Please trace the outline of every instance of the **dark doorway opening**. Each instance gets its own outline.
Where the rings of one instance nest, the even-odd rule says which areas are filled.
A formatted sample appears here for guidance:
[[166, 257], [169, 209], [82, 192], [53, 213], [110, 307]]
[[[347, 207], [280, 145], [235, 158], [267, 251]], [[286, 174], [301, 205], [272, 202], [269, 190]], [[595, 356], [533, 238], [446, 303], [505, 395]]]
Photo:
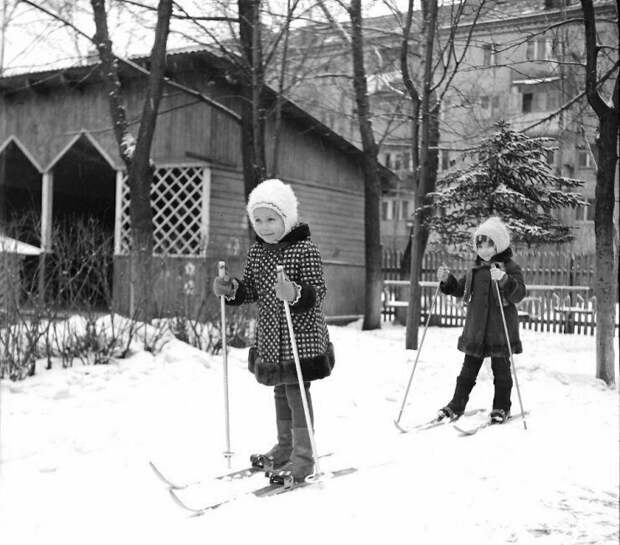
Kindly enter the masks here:
[[[41, 245], [41, 221], [42, 175], [15, 141], [11, 139], [0, 153], [0, 230], [7, 236], [38, 247]], [[5, 276], [11, 278], [10, 285], [5, 286], [11, 293], [10, 299], [21, 305], [30, 306], [36, 297], [38, 286], [39, 256], [13, 256], [11, 273], [7, 270], [1, 271]]]
[[82, 135], [53, 167], [53, 197], [52, 226], [53, 252], [45, 271], [48, 282], [48, 295], [60, 306], [77, 310], [82, 309], [109, 310], [112, 301], [113, 260], [115, 213], [116, 174], [113, 168], [96, 148], [87, 136]]
[[41, 191], [41, 174], [15, 142], [11, 140], [0, 154], [0, 226], [7, 235], [36, 246], [40, 246]]

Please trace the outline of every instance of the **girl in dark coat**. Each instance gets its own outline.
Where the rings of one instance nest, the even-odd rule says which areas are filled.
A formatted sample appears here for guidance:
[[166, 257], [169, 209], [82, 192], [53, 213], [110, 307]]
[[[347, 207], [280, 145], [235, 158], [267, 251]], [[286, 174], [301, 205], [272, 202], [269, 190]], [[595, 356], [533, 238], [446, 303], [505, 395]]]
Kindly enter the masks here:
[[523, 352], [519, 334], [518, 312], [515, 305], [522, 300], [526, 292], [521, 269], [513, 260], [508, 230], [499, 218], [492, 217], [480, 225], [474, 235], [474, 246], [477, 256], [474, 266], [463, 278], [457, 280], [445, 266], [440, 266], [437, 275], [442, 293], [463, 298], [467, 308], [465, 324], [458, 342], [458, 349], [465, 353], [464, 363], [456, 382], [456, 387], [452, 400], [439, 411], [438, 418], [454, 419], [463, 414], [484, 358], [490, 356], [494, 380], [494, 393], [493, 406], [490, 415], [491, 420], [502, 424], [510, 415], [512, 381], [509, 354], [498, 300], [493, 282], [498, 282], [512, 353], [517, 354]]
[[[312, 405], [309, 389], [311, 381], [329, 376], [334, 364], [334, 354], [321, 306], [326, 293], [321, 257], [318, 249], [310, 238], [310, 230], [306, 224], [298, 223], [297, 200], [292, 189], [278, 179], [270, 179], [259, 184], [250, 194], [247, 207], [248, 215], [258, 239], [250, 248], [242, 278], [238, 279], [227, 276], [214, 279], [214, 294], [225, 297], [228, 304], [258, 303], [255, 341], [249, 352], [249, 369], [260, 383], [274, 387], [277, 434], [277, 444], [264, 454], [250, 456], [253, 466], [271, 471], [272, 478], [283, 481], [289, 475], [299, 482], [312, 473], [314, 464], [307, 422], [305, 416], [285, 314], [282, 301], [289, 303], [307, 399], [312, 419]], [[276, 277], [277, 265], [284, 265], [285, 277], [282, 281]]]

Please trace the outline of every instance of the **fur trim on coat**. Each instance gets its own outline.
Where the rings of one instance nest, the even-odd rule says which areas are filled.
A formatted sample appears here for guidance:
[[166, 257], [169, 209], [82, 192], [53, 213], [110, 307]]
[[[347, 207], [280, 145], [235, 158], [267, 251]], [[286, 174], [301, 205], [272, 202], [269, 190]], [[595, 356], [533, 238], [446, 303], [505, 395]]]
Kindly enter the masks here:
[[[298, 384], [298, 379], [294, 360], [290, 360], [269, 365], [258, 355], [255, 347], [251, 347], [249, 353], [248, 364], [248, 368], [255, 376], [258, 382], [265, 385], [272, 386], [279, 384]], [[312, 358], [301, 358], [300, 363], [304, 382], [316, 380], [325, 378], [329, 376], [335, 364], [335, 357], [332, 343], [330, 342], [325, 353]]]

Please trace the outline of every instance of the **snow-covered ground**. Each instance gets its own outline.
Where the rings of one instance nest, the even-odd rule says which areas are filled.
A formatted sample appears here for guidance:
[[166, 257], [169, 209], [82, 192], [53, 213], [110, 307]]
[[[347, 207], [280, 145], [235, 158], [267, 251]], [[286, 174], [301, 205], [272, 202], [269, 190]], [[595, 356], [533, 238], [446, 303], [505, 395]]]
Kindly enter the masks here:
[[[404, 328], [388, 325], [376, 332], [361, 332], [359, 324], [329, 328], [336, 347], [337, 363], [332, 377], [312, 384], [319, 451], [335, 454], [321, 460], [323, 471], [356, 465], [357, 473], [276, 497], [258, 499], [248, 494], [201, 517], [190, 517], [175, 504], [147, 464], [151, 458], [176, 479], [208, 478], [226, 470], [222, 360], [172, 340], [156, 358], [144, 351], [111, 365], [48, 370], [20, 383], [1, 383], [0, 542], [4, 545], [37, 544], [194, 544], [333, 543], [347, 539], [346, 543], [489, 544], [618, 544], [619, 535], [619, 417], [618, 392], [594, 379], [594, 337], [522, 331], [525, 353], [516, 357], [523, 403], [529, 412], [526, 432], [520, 420], [463, 438], [449, 425], [418, 433], [400, 434], [394, 424], [416, 352], [404, 351]], [[270, 448], [275, 434], [271, 389], [257, 384], [245, 368], [247, 350], [232, 350], [229, 358], [232, 467], [245, 467], [249, 453]], [[410, 426], [430, 418], [450, 398], [463, 356], [455, 348], [460, 329], [429, 328], [401, 424]], [[266, 484], [261, 474], [237, 483], [208, 482], [187, 492], [189, 501], [208, 502]], [[489, 408], [492, 397], [491, 369], [485, 362], [468, 408]], [[517, 392], [513, 388], [513, 410], [519, 411]]]

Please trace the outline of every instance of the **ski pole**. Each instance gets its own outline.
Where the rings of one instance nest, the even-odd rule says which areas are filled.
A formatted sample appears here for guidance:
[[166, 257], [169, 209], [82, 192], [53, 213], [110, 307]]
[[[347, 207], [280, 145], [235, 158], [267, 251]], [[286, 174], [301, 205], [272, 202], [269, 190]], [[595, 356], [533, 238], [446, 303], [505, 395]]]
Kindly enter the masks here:
[[522, 401], [517, 375], [516, 369], [511, 348], [505, 316], [502, 304], [501, 294], [499, 288], [498, 282], [494, 280], [495, 289], [502, 319], [505, 336], [508, 349], [511, 366], [514, 377], [517, 392], [523, 420], [524, 429], [527, 430], [527, 426], [525, 416], [525, 412]]
[[416, 356], [404, 396], [397, 419], [393, 422], [400, 431], [405, 432], [400, 426], [399, 423], [402, 416], [413, 378], [418, 362], [419, 356], [421, 352], [425, 337], [429, 326], [430, 320], [433, 314], [436, 302], [440, 290], [439, 283], [433, 297], [430, 310], [428, 315], [420, 344], [418, 348]]
[[[307, 480], [317, 480], [322, 474], [320, 470], [318, 453], [315, 440], [313, 427], [308, 404], [297, 346], [294, 333], [291, 315], [289, 305], [287, 301], [283, 301], [285, 313], [296, 370], [302, 401], [306, 423], [308, 428], [314, 462], [314, 473], [307, 478]], [[285, 276], [283, 265], [277, 265], [276, 268], [278, 280], [284, 280]]]
[[[233, 454], [231, 450], [230, 439], [229, 395], [228, 367], [227, 352], [225, 296], [220, 296], [221, 327], [221, 333], [223, 368], [224, 394], [225, 412], [225, 426], [226, 448], [224, 455], [227, 460], [228, 467], [231, 468], [231, 458]], [[221, 279], [226, 273], [226, 266], [224, 261], [218, 262], [218, 275]]]

